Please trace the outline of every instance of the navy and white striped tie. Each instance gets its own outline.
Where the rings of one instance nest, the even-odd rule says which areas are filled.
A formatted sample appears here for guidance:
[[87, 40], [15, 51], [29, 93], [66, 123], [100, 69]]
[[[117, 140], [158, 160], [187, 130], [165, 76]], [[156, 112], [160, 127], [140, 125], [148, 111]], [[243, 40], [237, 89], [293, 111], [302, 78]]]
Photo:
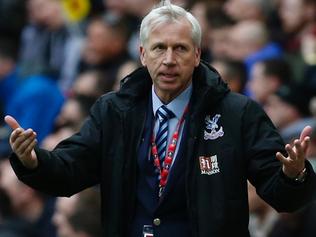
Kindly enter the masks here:
[[156, 140], [155, 140], [159, 157], [161, 161], [162, 163], [165, 157], [168, 141], [168, 120], [174, 117], [175, 116], [173, 112], [168, 109], [165, 105], [163, 105], [157, 110], [156, 114], [159, 120], [159, 127], [156, 136]]

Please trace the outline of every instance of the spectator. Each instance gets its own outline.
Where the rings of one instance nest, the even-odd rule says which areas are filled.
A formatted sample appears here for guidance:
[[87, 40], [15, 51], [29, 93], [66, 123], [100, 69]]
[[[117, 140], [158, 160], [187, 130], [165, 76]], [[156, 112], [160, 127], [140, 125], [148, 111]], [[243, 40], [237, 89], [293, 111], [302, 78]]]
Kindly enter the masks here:
[[315, 26], [308, 31], [307, 31], [302, 35], [301, 50], [301, 55], [304, 62], [303, 75], [302, 81], [301, 82], [305, 87], [309, 89], [312, 94], [316, 95], [316, 24]]
[[43, 141], [41, 145], [41, 147], [50, 151], [54, 149], [58, 143], [67, 138], [68, 138], [77, 132], [76, 128], [70, 125], [65, 125], [65, 126], [58, 128], [53, 132], [46, 137]]
[[[12, 99], [12, 96], [14, 93], [19, 80], [18, 81], [16, 66], [17, 50], [14, 43], [13, 45], [9, 40], [6, 40], [0, 39], [0, 115], [3, 115], [3, 113], [7, 107], [8, 102]], [[2, 122], [0, 122], [0, 127], [2, 124]]]
[[316, 61], [313, 59], [314, 51], [314, 42], [313, 29], [316, 28], [316, 2], [313, 0], [280, 0], [279, 14], [281, 19], [283, 31], [283, 37], [282, 46], [286, 51], [286, 55], [287, 59], [290, 63], [293, 70], [294, 79], [299, 83], [306, 79], [306, 76], [311, 76], [315, 70], [311, 65], [311, 61]]
[[229, 16], [225, 14], [221, 7], [210, 7], [207, 11], [207, 16], [209, 29], [207, 30], [208, 34], [209, 45], [208, 47], [210, 51], [213, 60], [222, 59], [228, 59], [229, 57], [228, 52], [229, 54], [229, 39], [231, 32], [233, 28], [234, 22]]
[[[17, 50], [12, 43], [0, 40], [0, 116], [2, 113], [15, 114], [26, 127], [34, 125], [39, 136], [38, 139], [40, 143], [45, 136], [51, 132], [53, 127], [53, 122], [59, 111], [63, 102], [63, 96], [57, 84], [56, 80], [45, 76], [40, 75], [22, 79], [18, 75], [19, 69], [16, 64]], [[10, 151], [10, 147], [7, 139], [8, 139], [10, 132], [9, 128], [1, 123], [0, 124], [0, 158], [3, 158], [9, 155]], [[28, 104], [29, 108], [24, 107]], [[46, 111], [49, 106], [50, 110]]]
[[52, 150], [60, 141], [69, 137], [75, 133], [78, 132], [83, 123], [87, 117], [89, 113], [90, 108], [94, 102], [95, 102], [96, 98], [83, 95], [74, 95], [67, 100], [64, 104], [60, 112], [55, 121], [55, 131], [48, 135], [43, 141], [41, 145], [44, 149]]
[[20, 76], [25, 77], [42, 74], [43, 75], [55, 78], [59, 82], [59, 86], [63, 92], [69, 89], [76, 74], [80, 56], [82, 40], [81, 32], [75, 31], [67, 26], [67, 22], [64, 16], [62, 6], [60, 0], [28, 0], [29, 24], [23, 29], [18, 63], [19, 67]]
[[127, 43], [129, 36], [129, 31], [128, 26], [126, 22], [123, 18], [108, 14], [102, 16], [94, 18], [87, 27], [87, 36], [82, 55], [81, 60], [80, 69], [80, 73], [89, 70], [100, 70], [107, 74], [109, 79], [112, 79], [111, 83], [114, 83], [119, 66], [130, 59], [130, 57], [127, 52]]
[[279, 13], [282, 25], [282, 28], [285, 33], [284, 37], [284, 41], [283, 45], [287, 52], [292, 53], [298, 53], [300, 48], [301, 40], [302, 33], [311, 27], [315, 25], [316, 17], [316, 4], [314, 0], [280, 0], [279, 9]]
[[198, 0], [200, 1], [195, 1], [190, 8], [192, 13], [197, 19], [198, 20], [201, 27], [202, 32], [204, 33], [202, 38], [201, 45], [201, 59], [206, 61], [209, 62], [211, 61], [211, 56], [209, 48], [209, 42], [208, 35], [209, 37], [208, 31], [210, 28], [208, 24], [207, 13], [208, 7], [208, 3], [205, 1]]
[[247, 79], [247, 75], [245, 66], [242, 62], [230, 60], [226, 60], [222, 59], [224, 60], [216, 60], [211, 63], [212, 66], [219, 71], [224, 81], [226, 81], [231, 90], [238, 93], [242, 93], [244, 92], [245, 84]]
[[57, 207], [55, 213], [53, 217], [53, 223], [57, 226], [58, 237], [102, 237], [101, 231], [100, 212], [101, 208], [100, 203], [100, 195], [96, 188], [89, 188], [80, 193], [73, 196], [69, 198], [62, 197], [57, 199]]
[[138, 17], [136, 18], [141, 18], [147, 14], [152, 8], [152, 7], [160, 1], [156, 0], [131, 0], [125, 1], [107, 0], [103, 0], [107, 10], [111, 12], [117, 13], [115, 14], [118, 15], [130, 15]]
[[232, 18], [237, 21], [250, 20], [260, 21], [265, 22], [266, 19], [270, 10], [271, 0], [227, 0], [225, 3], [224, 8], [225, 12]]
[[243, 21], [236, 24], [233, 28], [230, 35], [230, 40], [231, 45], [230, 50], [230, 55], [232, 59], [239, 60], [243, 60], [247, 67], [248, 73], [252, 66], [256, 61], [265, 59], [278, 57], [282, 55], [282, 52], [280, 47], [272, 42], [269, 41], [269, 36], [267, 30], [262, 22], [254, 21]]
[[70, 126], [76, 130], [77, 131], [82, 125], [82, 124], [88, 115], [89, 113], [90, 108], [95, 101], [96, 100], [94, 97], [90, 97], [82, 95], [76, 95], [78, 96], [70, 97], [63, 106], [59, 115], [57, 116], [55, 125], [58, 129], [64, 126]]
[[109, 77], [111, 75], [109, 75], [104, 72], [100, 70], [89, 70], [91, 71], [86, 71], [78, 75], [78, 76], [70, 92], [70, 94], [86, 96], [87, 97], [91, 97], [96, 99], [102, 95], [112, 90], [113, 84], [114, 79]]
[[13, 172], [11, 168], [8, 160], [1, 161], [0, 169], [1, 175], [0, 182], [0, 186], [8, 195], [12, 204], [12, 210], [14, 218], [11, 223], [7, 223], [8, 226], [13, 226], [17, 225], [16, 227], [20, 226], [24, 228], [25, 227], [35, 234], [39, 237], [43, 236], [48, 237], [55, 237], [55, 229], [51, 222], [52, 215], [53, 213], [55, 200], [41, 193], [40, 193], [25, 185], [17, 179]]
[[255, 187], [248, 182], [248, 197], [250, 217], [249, 222], [249, 228], [250, 236], [253, 237], [268, 237], [271, 232], [276, 226], [276, 222], [277, 222], [279, 218], [279, 214], [268, 204], [263, 200], [260, 197], [256, 192]]
[[138, 40], [139, 33], [138, 29], [142, 19], [155, 5], [159, 3], [159, 0], [130, 0], [126, 1], [108, 0], [103, 0], [105, 5], [109, 12], [119, 16], [127, 16], [129, 20], [129, 28], [133, 31], [128, 41], [127, 49], [129, 54], [134, 61], [139, 61], [139, 53], [137, 49], [139, 48], [139, 38]]
[[131, 60], [121, 65], [121, 66], [118, 71], [116, 79], [112, 89], [115, 91], [118, 91], [120, 87], [121, 80], [127, 76], [135, 70], [140, 66], [139, 63], [136, 62], [132, 60]]
[[311, 96], [307, 94], [303, 87], [295, 84], [291, 84], [289, 85], [284, 85], [279, 88], [278, 91], [271, 95], [269, 97], [265, 106], [265, 109], [267, 113], [276, 127], [281, 131], [293, 123], [303, 118], [310, 116], [311, 114], [309, 110], [309, 104]]
[[[59, 112], [64, 101], [64, 97], [57, 84], [56, 80], [49, 77], [41, 76], [32, 76], [22, 81], [16, 89], [14, 94], [9, 102], [5, 112], [14, 116], [19, 117], [22, 124], [26, 127], [34, 127], [38, 135], [38, 142], [41, 143], [44, 138], [53, 130], [53, 124], [55, 119]], [[26, 107], [25, 105], [29, 105]]]
[[[268, 32], [265, 26], [262, 22], [254, 21], [243, 21], [236, 24], [233, 28], [230, 35], [229, 51], [229, 55], [232, 59], [236, 60], [240, 60], [244, 62], [246, 66], [247, 70], [247, 75], [248, 81], [250, 78], [250, 73], [254, 64], [258, 61], [266, 59], [277, 58], [282, 56], [282, 50], [275, 42], [270, 42]], [[245, 93], [247, 95], [251, 95], [249, 90], [247, 87]]]
[[292, 80], [292, 72], [289, 64], [285, 60], [280, 58], [281, 59], [268, 59], [261, 61], [256, 62], [252, 68], [251, 73], [251, 77], [248, 86], [251, 92], [251, 94], [256, 101], [262, 105], [264, 105], [270, 95], [275, 93], [281, 86], [289, 84]]

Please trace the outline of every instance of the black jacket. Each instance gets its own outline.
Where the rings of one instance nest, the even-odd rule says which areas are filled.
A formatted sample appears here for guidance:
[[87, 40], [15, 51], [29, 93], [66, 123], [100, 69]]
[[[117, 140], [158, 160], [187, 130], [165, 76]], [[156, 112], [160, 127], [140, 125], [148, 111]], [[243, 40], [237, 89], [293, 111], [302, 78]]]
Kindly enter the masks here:
[[[204, 237], [229, 236], [248, 236], [248, 215], [247, 178], [254, 185], [262, 198], [279, 211], [293, 211], [311, 200], [313, 191], [316, 186], [315, 175], [307, 161], [308, 176], [304, 184], [296, 184], [287, 179], [281, 171], [281, 163], [274, 157], [277, 151], [284, 151], [284, 144], [270, 120], [258, 105], [246, 97], [231, 92], [215, 70], [202, 62], [193, 74], [193, 90], [189, 115], [189, 127], [184, 155], [188, 167], [185, 172], [187, 204], [194, 236]], [[102, 199], [102, 211], [105, 236], [117, 237], [126, 235], [126, 228], [131, 221], [135, 202], [137, 175], [137, 152], [140, 142], [146, 114], [146, 110], [152, 84], [148, 71], [144, 68], [140, 68], [124, 79], [120, 92], [105, 95], [98, 100], [91, 110], [91, 114], [79, 133], [64, 141], [52, 152], [36, 149], [39, 160], [39, 167], [33, 171], [25, 170], [15, 156], [11, 156], [11, 162], [19, 178], [24, 182], [35, 188], [54, 195], [69, 196], [92, 185], [100, 184]], [[211, 157], [215, 158], [214, 167], [205, 165], [205, 161], [211, 162]]]

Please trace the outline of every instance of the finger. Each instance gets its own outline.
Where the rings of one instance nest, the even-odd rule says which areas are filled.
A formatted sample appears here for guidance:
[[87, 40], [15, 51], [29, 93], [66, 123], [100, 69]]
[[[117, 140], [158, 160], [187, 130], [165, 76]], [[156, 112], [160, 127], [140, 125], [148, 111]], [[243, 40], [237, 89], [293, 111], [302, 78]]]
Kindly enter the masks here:
[[10, 140], [11, 143], [14, 143], [19, 136], [24, 132], [24, 129], [22, 128], [18, 128], [16, 129], [11, 133]]
[[[17, 152], [17, 153], [23, 155], [21, 156], [26, 155], [28, 155], [26, 151], [29, 148], [30, 144], [31, 144], [36, 140], [34, 135], [32, 134], [18, 147]], [[33, 148], [32, 146], [31, 151]]]
[[16, 120], [16, 119], [9, 115], [6, 115], [4, 119], [7, 124], [14, 130], [20, 127], [21, 127], [17, 121]]
[[290, 159], [292, 160], [296, 160], [297, 158], [296, 152], [294, 151], [292, 147], [288, 144], [285, 146], [285, 150], [286, 150], [288, 154]]
[[37, 139], [34, 139], [25, 150], [24, 153], [28, 155], [31, 155], [32, 150], [34, 149], [37, 143]]
[[304, 155], [305, 157], [308, 148], [310, 144], [310, 137], [308, 136], [304, 138], [304, 140], [301, 145], [302, 145], [303, 153], [304, 151]]
[[295, 150], [296, 154], [296, 158], [302, 160], [300, 159], [305, 159], [305, 156], [302, 145], [300, 141], [301, 140], [296, 139], [294, 142]]
[[22, 143], [23, 144], [26, 140], [30, 138], [30, 136], [34, 135], [33, 130], [31, 129], [29, 129], [25, 131], [20, 134], [13, 143], [12, 148], [14, 152], [16, 152], [20, 151], [20, 147]]
[[312, 127], [310, 126], [305, 126], [300, 135], [300, 141], [303, 142], [305, 137], [310, 136], [312, 132]]
[[276, 158], [282, 163], [284, 164], [288, 163], [288, 159], [284, 156], [283, 155], [281, 152], [277, 152], [276, 154]]

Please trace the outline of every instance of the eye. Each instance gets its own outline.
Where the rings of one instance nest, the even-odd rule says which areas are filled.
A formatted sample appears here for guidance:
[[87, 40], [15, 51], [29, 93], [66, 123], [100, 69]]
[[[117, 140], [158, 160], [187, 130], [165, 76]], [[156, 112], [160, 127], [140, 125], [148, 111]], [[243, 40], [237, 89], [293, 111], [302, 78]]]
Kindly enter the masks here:
[[154, 45], [153, 50], [155, 51], [159, 51], [157, 52], [161, 51], [165, 49], [164, 45], [160, 44], [156, 44], [158, 45]]
[[176, 45], [176, 50], [180, 52], [186, 52], [188, 50], [187, 47], [186, 47], [183, 45], [178, 45], [177, 47]]

